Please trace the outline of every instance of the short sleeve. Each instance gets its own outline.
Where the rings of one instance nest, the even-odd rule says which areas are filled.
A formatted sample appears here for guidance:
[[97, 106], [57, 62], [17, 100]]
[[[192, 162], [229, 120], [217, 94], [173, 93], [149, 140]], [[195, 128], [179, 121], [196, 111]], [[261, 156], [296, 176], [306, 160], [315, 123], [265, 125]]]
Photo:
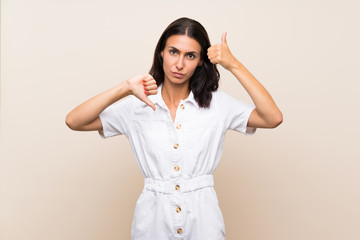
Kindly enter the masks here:
[[103, 138], [106, 138], [118, 135], [127, 134], [129, 127], [129, 123], [131, 115], [131, 106], [134, 98], [129, 97], [113, 104], [104, 109], [104, 111], [100, 113], [99, 117], [101, 121], [103, 129], [98, 131], [99, 135]]
[[228, 129], [240, 132], [246, 135], [252, 135], [256, 132], [256, 128], [251, 127], [247, 127], [247, 124], [250, 116], [252, 112], [255, 108], [255, 106], [236, 99], [224, 93], [223, 92], [222, 103], [223, 111], [225, 111], [224, 115], [225, 117], [226, 125], [227, 129]]

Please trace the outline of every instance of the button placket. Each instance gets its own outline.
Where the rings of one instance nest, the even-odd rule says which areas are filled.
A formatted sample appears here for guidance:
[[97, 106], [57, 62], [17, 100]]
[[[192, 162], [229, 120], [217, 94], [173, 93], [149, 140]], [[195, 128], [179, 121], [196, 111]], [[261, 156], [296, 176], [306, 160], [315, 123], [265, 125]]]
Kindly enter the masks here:
[[174, 180], [173, 190], [174, 194], [173, 196], [175, 201], [173, 201], [173, 207], [174, 226], [177, 236], [183, 236], [183, 227], [184, 217], [182, 211], [182, 200], [183, 196], [182, 191], [182, 184], [180, 176], [181, 176], [181, 168], [182, 170], [181, 161], [182, 133], [183, 126], [182, 121], [183, 115], [183, 111], [185, 108], [184, 104], [181, 101], [178, 109], [177, 109], [175, 121], [172, 125], [172, 131], [175, 137], [174, 137], [172, 145], [173, 157], [177, 156], [176, 157], [176, 161], [172, 161], [172, 169]]
[[[182, 127], [182, 123], [181, 125], [182, 119], [182, 111], [179, 111], [180, 108], [180, 110], [184, 109], [184, 105], [181, 101], [180, 104], [177, 110], [176, 114], [176, 118], [174, 124], [175, 128], [175, 133], [177, 137], [178, 141], [178, 143], [175, 143], [173, 147], [175, 148], [173, 149], [178, 149], [179, 147], [179, 143], [181, 142], [182, 134], [182, 130], [181, 132]], [[178, 164], [173, 166], [175, 172], [179, 172], [180, 168], [180, 164]], [[179, 154], [181, 154], [180, 151]]]

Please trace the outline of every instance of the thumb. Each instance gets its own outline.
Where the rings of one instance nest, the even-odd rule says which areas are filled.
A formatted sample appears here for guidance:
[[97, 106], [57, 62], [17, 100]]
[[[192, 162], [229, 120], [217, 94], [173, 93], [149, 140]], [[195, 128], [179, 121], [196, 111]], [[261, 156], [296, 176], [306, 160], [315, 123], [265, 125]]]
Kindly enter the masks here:
[[224, 44], [227, 45], [227, 41], [226, 38], [227, 32], [224, 32], [222, 35], [221, 41], [223, 45]]
[[146, 96], [145, 96], [143, 100], [143, 101], [155, 111], [156, 108], [154, 103]]

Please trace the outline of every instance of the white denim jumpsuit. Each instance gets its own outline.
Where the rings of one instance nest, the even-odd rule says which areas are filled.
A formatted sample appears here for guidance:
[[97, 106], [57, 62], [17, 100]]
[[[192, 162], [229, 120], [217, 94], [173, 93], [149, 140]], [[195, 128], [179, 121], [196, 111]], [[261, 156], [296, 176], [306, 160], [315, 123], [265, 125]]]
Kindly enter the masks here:
[[124, 134], [129, 140], [138, 165], [144, 176], [144, 188], [137, 201], [132, 222], [131, 240], [225, 240], [225, 228], [223, 216], [219, 206], [217, 197], [214, 187], [213, 173], [219, 163], [223, 149], [225, 135], [228, 129], [238, 131], [246, 135], [255, 134], [256, 128], [247, 127], [248, 119], [255, 106], [237, 100], [219, 90], [213, 93], [210, 108], [200, 108], [195, 100], [191, 91], [187, 99], [180, 101], [176, 114], [175, 122], [173, 122], [168, 109], [162, 98], [161, 92], [162, 86], [159, 86], [157, 95], [148, 96], [156, 107], [156, 112], [136, 97], [131, 96], [109, 106], [99, 115], [104, 129], [98, 132], [104, 138]]

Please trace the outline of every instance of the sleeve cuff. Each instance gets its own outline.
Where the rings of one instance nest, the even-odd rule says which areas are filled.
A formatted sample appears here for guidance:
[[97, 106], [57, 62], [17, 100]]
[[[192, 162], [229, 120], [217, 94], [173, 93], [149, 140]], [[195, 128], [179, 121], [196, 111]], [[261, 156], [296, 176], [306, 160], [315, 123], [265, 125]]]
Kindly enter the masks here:
[[102, 124], [102, 130], [98, 130], [98, 134], [104, 139], [108, 138], [112, 136], [118, 135], [120, 133], [118, 133], [111, 131], [111, 129], [108, 124], [110, 124], [106, 121], [105, 114], [106, 114], [104, 110], [99, 116], [100, 119]]
[[254, 135], [254, 132], [255, 134], [257, 128], [253, 127], [247, 127], [247, 126], [249, 119], [250, 116], [253, 111], [256, 107], [254, 106], [253, 108], [249, 109], [249, 110], [246, 114], [246, 119], [247, 119], [246, 123], [243, 128], [243, 131], [241, 131], [245, 134], [244, 135], [250, 136]]

